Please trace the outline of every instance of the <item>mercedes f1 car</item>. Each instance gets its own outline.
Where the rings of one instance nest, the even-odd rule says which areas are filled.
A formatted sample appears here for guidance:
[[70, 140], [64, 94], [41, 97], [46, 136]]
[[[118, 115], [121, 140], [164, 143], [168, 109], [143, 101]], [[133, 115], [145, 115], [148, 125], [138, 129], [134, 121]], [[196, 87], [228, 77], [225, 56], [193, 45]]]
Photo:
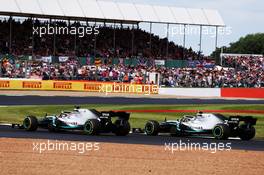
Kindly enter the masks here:
[[[47, 114], [43, 119], [38, 119], [34, 116], [28, 116], [24, 119], [22, 128], [28, 131], [36, 131], [38, 127], [42, 128], [47, 129], [51, 132], [57, 132], [61, 130], [83, 130], [85, 134], [90, 135], [96, 135], [100, 133], [113, 133], [119, 136], [125, 136], [129, 134], [130, 130], [130, 125], [129, 120], [130, 114], [125, 112], [116, 112], [110, 111], [104, 112], [100, 112], [96, 110], [83, 109], [76, 107], [73, 111], [67, 112], [60, 112], [62, 114], [49, 116]], [[115, 118], [115, 121], [113, 123], [112, 118]]]
[[161, 133], [169, 133], [173, 136], [178, 136], [199, 135], [211, 135], [217, 139], [227, 139], [230, 137], [238, 137], [244, 140], [249, 140], [255, 138], [255, 128], [253, 127], [256, 123], [257, 119], [250, 116], [233, 116], [227, 117], [220, 114], [206, 113], [199, 112], [198, 114], [194, 115], [187, 115], [180, 119], [176, 120], [170, 120], [166, 121], [160, 123], [152, 120], [147, 122], [145, 126], [145, 131], [147, 135], [155, 136]]

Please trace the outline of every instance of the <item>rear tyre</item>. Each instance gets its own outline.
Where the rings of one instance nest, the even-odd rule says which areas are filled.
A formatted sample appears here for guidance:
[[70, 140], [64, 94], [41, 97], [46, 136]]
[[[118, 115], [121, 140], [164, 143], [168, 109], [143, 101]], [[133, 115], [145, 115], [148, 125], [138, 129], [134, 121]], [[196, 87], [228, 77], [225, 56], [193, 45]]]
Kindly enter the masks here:
[[250, 140], [254, 138], [256, 133], [256, 131], [254, 127], [252, 126], [248, 127], [246, 126], [248, 125], [244, 124], [240, 126], [239, 129], [239, 136], [241, 140]]
[[130, 123], [126, 120], [116, 120], [115, 123], [116, 128], [115, 133], [117, 136], [125, 136], [129, 134], [131, 127], [130, 128]]
[[38, 127], [38, 121], [36, 117], [34, 116], [29, 116], [25, 118], [23, 122], [23, 127], [24, 127], [26, 131], [36, 131]]
[[97, 135], [99, 132], [101, 125], [99, 121], [95, 119], [90, 119], [89, 121], [88, 119], [84, 125], [84, 133], [88, 135]]
[[230, 129], [228, 125], [224, 124], [217, 124], [214, 128], [212, 132], [214, 137], [217, 139], [222, 140], [228, 139], [228, 138], [230, 135]]
[[145, 130], [146, 134], [150, 136], [154, 136], [158, 135], [159, 131], [159, 129], [160, 127], [158, 122], [153, 120], [151, 120], [147, 122], [145, 126]]

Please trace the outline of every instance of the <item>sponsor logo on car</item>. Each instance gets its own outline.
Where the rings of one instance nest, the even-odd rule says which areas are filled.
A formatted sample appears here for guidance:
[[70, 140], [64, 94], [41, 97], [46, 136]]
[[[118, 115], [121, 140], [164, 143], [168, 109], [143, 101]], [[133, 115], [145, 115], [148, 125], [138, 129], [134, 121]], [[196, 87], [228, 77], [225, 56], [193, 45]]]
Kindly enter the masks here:
[[77, 126], [79, 124], [76, 122], [65, 122], [66, 124], [71, 125]]
[[199, 126], [192, 126], [193, 129], [199, 130], [203, 130], [203, 127]]
[[102, 116], [105, 117], [109, 117], [111, 115], [108, 113], [102, 113]]

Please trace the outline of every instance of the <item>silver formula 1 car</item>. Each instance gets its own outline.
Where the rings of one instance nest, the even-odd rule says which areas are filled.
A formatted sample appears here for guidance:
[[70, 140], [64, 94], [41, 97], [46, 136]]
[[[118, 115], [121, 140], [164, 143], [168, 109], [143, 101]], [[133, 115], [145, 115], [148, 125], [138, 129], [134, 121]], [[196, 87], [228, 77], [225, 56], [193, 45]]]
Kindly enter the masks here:
[[155, 136], [161, 133], [169, 133], [173, 136], [178, 136], [199, 135], [211, 135], [217, 139], [227, 139], [230, 137], [238, 137], [244, 140], [249, 140], [254, 138], [256, 132], [253, 126], [256, 125], [256, 122], [258, 120], [250, 116], [233, 116], [227, 117], [220, 114], [206, 113], [199, 112], [198, 114], [194, 115], [187, 115], [180, 119], [176, 120], [171, 120], [165, 121], [160, 123], [152, 120], [147, 122], [145, 126], [145, 131], [147, 135]]
[[[24, 119], [22, 127], [23, 128], [28, 131], [36, 131], [38, 127], [42, 128], [47, 129], [51, 132], [57, 132], [61, 130], [83, 130], [85, 134], [90, 135], [95, 135], [101, 133], [113, 133], [119, 136], [125, 136], [129, 134], [130, 130], [130, 125], [129, 120], [130, 114], [125, 112], [116, 112], [110, 111], [100, 112], [96, 110], [92, 109], [82, 109], [77, 107], [72, 111], [66, 112], [62, 112], [58, 115], [53, 115], [49, 116], [47, 115], [41, 119], [37, 119], [37, 117], [33, 116], [28, 116]], [[116, 118], [114, 122], [111, 119]]]

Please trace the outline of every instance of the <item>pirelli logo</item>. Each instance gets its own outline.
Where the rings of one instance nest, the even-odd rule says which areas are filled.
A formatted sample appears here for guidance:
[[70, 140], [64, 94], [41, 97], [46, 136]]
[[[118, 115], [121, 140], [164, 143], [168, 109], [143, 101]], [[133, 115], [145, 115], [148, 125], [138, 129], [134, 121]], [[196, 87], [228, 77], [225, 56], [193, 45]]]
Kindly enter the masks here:
[[42, 83], [40, 82], [26, 81], [22, 83], [23, 88], [35, 89], [39, 89], [42, 88]]
[[0, 88], [9, 88], [10, 86], [10, 82], [8, 81], [0, 81]]
[[84, 90], [86, 91], [95, 92], [99, 92], [101, 88], [101, 85], [99, 84], [89, 84], [85, 83], [84, 86]]
[[60, 82], [54, 82], [53, 84], [53, 88], [56, 89], [63, 89], [68, 90], [72, 89], [72, 83]]

